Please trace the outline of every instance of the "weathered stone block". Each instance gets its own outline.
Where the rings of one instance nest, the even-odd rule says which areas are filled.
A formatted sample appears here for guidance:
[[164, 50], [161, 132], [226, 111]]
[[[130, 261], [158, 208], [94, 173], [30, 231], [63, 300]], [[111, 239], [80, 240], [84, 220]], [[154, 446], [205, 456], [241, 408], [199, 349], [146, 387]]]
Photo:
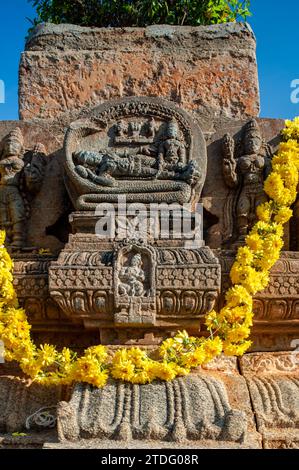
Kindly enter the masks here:
[[[76, 385], [69, 403], [61, 402], [58, 411], [58, 431], [60, 440], [78, 441], [82, 438], [123, 441], [129, 442], [133, 440], [145, 441], [176, 441], [182, 443], [193, 441], [202, 444], [208, 440], [237, 445], [246, 443], [251, 446], [259, 446], [258, 436], [252, 428], [252, 415], [250, 411], [249, 398], [246, 388], [242, 387], [244, 380], [235, 373], [231, 371], [232, 377], [227, 377], [223, 374], [215, 375], [210, 371], [202, 374], [193, 374], [186, 378], [179, 378], [170, 383], [164, 382], [157, 382], [146, 385], [136, 385], [120, 383], [112, 381], [103, 389], [95, 389], [87, 385]], [[239, 393], [242, 389], [242, 405], [238, 404], [233, 408], [229, 401], [226, 390], [232, 383], [233, 375], [236, 380], [234, 385], [239, 387]]]
[[7, 433], [19, 432], [23, 430], [37, 427], [40, 430], [45, 429], [48, 427], [38, 426], [38, 417], [44, 409], [48, 409], [52, 417], [51, 422], [53, 428], [56, 422], [56, 406], [63, 397], [61, 387], [43, 387], [37, 384], [33, 384], [29, 386], [28, 382], [15, 377], [0, 376], [0, 394], [1, 398], [0, 407], [0, 433]]
[[20, 117], [24, 119], [40, 118], [51, 119], [71, 114], [74, 118], [82, 110], [118, 97], [133, 96], [162, 96], [181, 105], [184, 109], [197, 111], [208, 107], [216, 117], [221, 115], [236, 118], [245, 118], [249, 116], [257, 116], [259, 111], [259, 94], [255, 50], [256, 44], [253, 33], [247, 24], [237, 23], [204, 27], [152, 26], [145, 28], [87, 28], [71, 25], [54, 25], [48, 24], [38, 27], [28, 41], [20, 63], [20, 85], [19, 89]]
[[293, 353], [289, 353], [285, 352], [277, 353], [248, 354], [240, 359], [241, 370], [246, 379], [250, 393], [253, 409], [255, 413], [258, 432], [263, 435], [263, 448], [299, 448], [298, 432], [299, 420], [299, 353], [294, 351]]

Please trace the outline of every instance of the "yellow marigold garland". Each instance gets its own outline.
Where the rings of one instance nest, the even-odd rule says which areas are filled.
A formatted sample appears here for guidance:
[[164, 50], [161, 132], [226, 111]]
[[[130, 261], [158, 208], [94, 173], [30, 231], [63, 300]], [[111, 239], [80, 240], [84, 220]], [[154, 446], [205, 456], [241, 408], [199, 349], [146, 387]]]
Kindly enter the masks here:
[[45, 385], [69, 384], [76, 381], [85, 382], [100, 388], [105, 385], [109, 376], [128, 382], [142, 384], [158, 379], [167, 381], [189, 373], [191, 369], [206, 363], [221, 354], [241, 356], [252, 344], [248, 339], [253, 321], [253, 296], [266, 287], [269, 281], [269, 271], [279, 258], [280, 252], [283, 245], [283, 226], [292, 216], [291, 205], [296, 201], [299, 169], [299, 118], [286, 122], [286, 128], [281, 132], [286, 140], [280, 144], [279, 151], [272, 161], [272, 171], [265, 183], [264, 188], [271, 200], [259, 206], [257, 210], [258, 221], [246, 238], [246, 245], [239, 249], [230, 274], [233, 286], [226, 292], [226, 303], [219, 313], [213, 311], [206, 316], [205, 324], [210, 334], [209, 338], [189, 337], [186, 331], [180, 332], [174, 337], [165, 340], [159, 348], [160, 360], [153, 360], [140, 348], [119, 349], [110, 358], [105, 347], [101, 345], [87, 348], [83, 356], [78, 358], [76, 354], [66, 347], [60, 352], [53, 346], [46, 344], [36, 347], [30, 336], [30, 327], [25, 313], [18, 305], [18, 301], [14, 290], [12, 273], [13, 263], [4, 246], [5, 233], [0, 231], [0, 339], [5, 343], [5, 361], [17, 361], [25, 374], [35, 381]]

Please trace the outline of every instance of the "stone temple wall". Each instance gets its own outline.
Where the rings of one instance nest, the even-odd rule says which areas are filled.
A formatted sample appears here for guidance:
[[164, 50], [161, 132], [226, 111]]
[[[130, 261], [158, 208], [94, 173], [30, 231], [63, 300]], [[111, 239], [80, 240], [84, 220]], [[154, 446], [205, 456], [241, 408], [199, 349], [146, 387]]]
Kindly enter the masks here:
[[[44, 25], [37, 27], [28, 40], [20, 61], [19, 88], [20, 121], [0, 121], [0, 156], [7, 143], [7, 135], [22, 139], [22, 157], [26, 163], [30, 179], [23, 178], [15, 190], [26, 200], [26, 216], [21, 222], [27, 235], [12, 232], [11, 254], [14, 259], [14, 282], [20, 302], [27, 312], [36, 341], [72, 347], [79, 351], [93, 344], [107, 344], [112, 350], [121, 345], [137, 345], [152, 350], [164, 338], [183, 328], [194, 334], [204, 334], [204, 312], [225, 302], [223, 293], [229, 285], [229, 271], [237, 249], [244, 239], [244, 229], [238, 221], [238, 204], [244, 192], [244, 183], [230, 188], [224, 170], [224, 142], [230, 141], [235, 159], [246, 157], [245, 147], [250, 139], [258, 139], [258, 156], [267, 161], [278, 149], [283, 119], [259, 119], [259, 95], [255, 36], [248, 25], [239, 23], [205, 27], [152, 26], [147, 28], [84, 28], [72, 25]], [[79, 441], [94, 447], [134, 446], [165, 447], [170, 440], [185, 447], [215, 447], [298, 448], [298, 357], [291, 352], [299, 335], [299, 205], [297, 201], [292, 219], [285, 229], [284, 250], [280, 260], [272, 269], [270, 286], [254, 298], [255, 319], [252, 333], [253, 347], [242, 359], [220, 357], [216, 362], [198, 370], [187, 379], [179, 379], [170, 384], [126, 385], [113, 382], [102, 392], [80, 384], [73, 389], [56, 388], [51, 391], [27, 383], [16, 365], [0, 365], [0, 393], [4, 398], [0, 405], [0, 446], [24, 445], [20, 438], [8, 434], [24, 429], [29, 418], [34, 433], [27, 444], [37, 446], [54, 440], [48, 447], [77, 447]], [[151, 130], [147, 110], [151, 110], [162, 135], [171, 120], [176, 119], [180, 128], [176, 143], [185, 149], [191, 162], [199, 161], [202, 178], [193, 189], [204, 207], [203, 222], [205, 247], [187, 252], [172, 240], [152, 247], [117, 246], [97, 240], [94, 234], [94, 218], [80, 207], [81, 187], [91, 183], [79, 179], [72, 159], [77, 150], [95, 150], [101, 138], [109, 150], [113, 143], [127, 144], [129, 151], [137, 143], [147, 144], [157, 130]], [[132, 307], [116, 292], [122, 267], [128, 266], [131, 254], [138, 255], [145, 267], [144, 288], [150, 288], [149, 298], [136, 301]], [[46, 408], [58, 426], [47, 434], [41, 433], [39, 412]], [[187, 181], [174, 181], [180, 197], [190, 193]], [[149, 188], [165, 184], [146, 182]]]
[[[36, 333], [44, 340], [70, 341], [79, 348], [100, 340], [94, 326], [92, 333], [80, 324], [73, 323], [50, 296], [47, 275], [48, 267], [57, 257], [67, 241], [71, 230], [68, 219], [74, 209], [64, 184], [63, 140], [66, 128], [73, 119], [87, 119], [95, 105], [117, 98], [135, 96], [164, 97], [189, 112], [204, 134], [207, 147], [207, 173], [201, 196], [204, 209], [204, 239], [222, 263], [222, 290], [229, 285], [228, 273], [233, 259], [235, 248], [226, 242], [227, 234], [235, 222], [234, 211], [228, 208], [227, 201], [236, 201], [238, 190], [232, 191], [225, 183], [222, 166], [223, 156], [223, 136], [228, 133], [238, 141], [248, 120], [258, 115], [259, 107], [258, 76], [255, 52], [256, 45], [254, 35], [248, 25], [239, 23], [206, 27], [184, 27], [156, 26], [141, 28], [110, 29], [106, 28], [84, 28], [71, 25], [39, 25], [28, 40], [20, 62], [20, 79], [19, 96], [21, 122], [0, 121], [0, 141], [17, 125], [23, 132], [26, 150], [40, 141], [45, 147], [48, 161], [41, 191], [32, 199], [28, 224], [28, 244], [35, 248], [36, 253], [41, 249], [50, 250], [51, 254], [36, 255], [29, 272], [26, 264], [30, 257], [28, 253], [16, 255], [15, 281], [21, 303], [25, 306]], [[267, 291], [258, 295], [255, 302], [256, 316], [253, 334], [255, 350], [275, 350], [290, 349], [291, 340], [299, 336], [298, 285], [298, 217], [295, 209], [295, 215], [286, 229], [284, 255], [273, 271], [271, 284]], [[279, 133], [283, 126], [282, 119], [256, 119], [265, 143], [275, 152], [279, 143]], [[101, 334], [101, 340], [109, 343], [130, 341], [131, 332], [123, 329], [115, 336], [111, 323]], [[156, 339], [151, 330], [146, 331], [136, 328], [133, 335], [142, 343], [155, 343], [163, 337], [159, 331]], [[169, 324], [167, 328], [180, 328], [180, 324]], [[202, 318], [197, 317], [192, 330]], [[219, 296], [218, 305], [224, 300]]]

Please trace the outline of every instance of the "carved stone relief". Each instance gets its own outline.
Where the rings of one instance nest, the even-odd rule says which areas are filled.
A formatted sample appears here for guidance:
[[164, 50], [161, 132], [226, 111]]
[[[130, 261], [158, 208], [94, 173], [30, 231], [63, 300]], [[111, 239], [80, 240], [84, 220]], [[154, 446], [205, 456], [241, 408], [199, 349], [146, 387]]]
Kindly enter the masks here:
[[120, 247], [115, 253], [114, 272], [114, 302], [116, 310], [115, 315], [115, 323], [118, 324], [126, 323], [135, 324], [141, 323], [151, 325], [155, 325], [156, 319], [156, 259], [155, 250], [148, 246], [133, 244], [129, 244]]
[[[173, 238], [162, 243], [163, 247], [156, 246], [154, 240], [148, 240], [155, 258], [155, 296], [152, 302], [144, 295], [134, 297], [134, 309], [140, 312], [140, 302], [147, 306], [142, 314], [135, 317], [140, 323], [130, 323], [126, 307], [119, 307], [128, 295], [119, 296], [115, 288], [115, 256], [119, 248], [114, 243], [103, 246], [94, 236], [94, 226], [91, 222], [91, 211], [73, 213], [75, 233], [70, 249], [60, 251], [57, 271], [55, 257], [38, 257], [37, 252], [25, 255], [24, 248], [28, 251], [35, 247], [26, 243], [26, 224], [22, 224], [22, 253], [18, 254], [15, 247], [15, 283], [21, 305], [25, 308], [35, 328], [44, 328], [48, 321], [52, 328], [63, 329], [66, 322], [72, 322], [75, 329], [83, 324], [89, 329], [101, 329], [101, 335], [105, 336], [103, 329], [116, 332], [121, 325], [124, 337], [130, 338], [130, 330], [144, 328], [144, 335], [138, 333], [138, 340], [157, 331], [157, 337], [163, 337], [163, 330], [169, 332], [185, 326], [197, 331], [200, 318], [218, 302], [220, 273], [219, 265], [206, 256], [211, 251], [207, 249], [185, 249]], [[85, 133], [80, 122], [70, 126], [71, 145], [75, 145], [71, 154], [77, 178], [75, 155], [81, 152], [124, 151], [137, 156], [137, 149], [155, 149], [157, 163], [160, 148], [161, 158], [167, 153], [165, 148], [187, 161], [194, 161], [202, 174], [205, 175], [205, 163], [198, 129], [187, 114], [163, 101], [139, 98], [107, 104], [91, 112], [87, 122], [92, 123], [92, 129]], [[295, 253], [284, 256], [273, 271], [269, 288], [255, 299], [255, 325], [253, 331], [254, 344], [257, 349], [269, 349], [288, 348], [291, 341], [298, 333], [298, 294], [296, 272], [298, 268]], [[42, 140], [40, 131], [31, 137], [25, 127], [20, 131], [16, 128], [8, 134], [9, 128], [2, 135], [1, 155], [4, 165], [9, 157], [18, 164], [13, 171], [11, 189], [2, 188], [2, 196], [11, 191], [22, 204], [16, 206], [17, 218], [25, 207], [26, 215], [35, 210], [35, 225], [38, 213], [41, 183], [48, 181], [48, 171], [46, 151], [40, 144], [32, 145], [33, 150], [26, 150], [24, 142]], [[264, 158], [265, 167], [262, 171], [263, 177], [271, 158], [269, 149], [258, 137], [259, 132], [254, 122], [249, 122], [240, 134], [240, 139], [235, 139], [233, 155], [236, 161], [235, 172], [239, 171], [238, 184], [230, 194], [234, 201], [231, 208], [235, 208], [242, 193], [242, 176], [238, 165], [242, 158], [251, 155], [245, 141], [249, 138], [256, 140], [255, 154]], [[112, 174], [114, 188], [120, 188], [125, 181], [151, 183], [157, 181], [162, 184], [168, 181], [187, 185], [186, 180], [165, 180], [161, 174], [152, 180], [142, 175], [133, 176]], [[149, 263], [141, 254], [141, 278], [143, 270], [146, 283]], [[198, 200], [201, 184], [198, 180], [193, 187], [192, 181], [189, 186]], [[124, 260], [120, 277], [125, 276], [131, 260]], [[13, 219], [7, 227], [9, 244], [13, 242], [12, 231]], [[234, 212], [229, 212], [225, 206], [228, 224], [232, 225]], [[222, 159], [220, 149], [217, 164], [220, 180]], [[226, 274], [229, 269], [224, 267], [223, 290], [228, 286]], [[10, 213], [6, 204], [1, 212], [4, 220]], [[45, 141], [48, 149], [54, 150], [53, 144], [47, 136]], [[261, 125], [265, 137], [275, 148], [275, 144]], [[217, 257], [225, 264], [225, 252], [218, 252]], [[70, 175], [67, 169], [66, 176], [68, 188], [72, 186]], [[97, 191], [101, 185], [95, 184], [91, 193], [97, 195]], [[104, 198], [111, 193], [111, 187], [106, 187]], [[47, 229], [40, 222], [39, 228], [40, 234]], [[236, 135], [237, 126], [231, 129], [231, 135]], [[76, 190], [74, 201], [82, 194]], [[31, 239], [33, 225], [29, 218]], [[235, 232], [229, 242], [236, 241]], [[142, 152], [141, 157], [153, 157]], [[199, 149], [200, 158], [196, 153], [195, 149]], [[13, 150], [16, 155], [8, 156]], [[157, 174], [158, 168], [157, 164], [154, 168]], [[87, 178], [84, 183], [92, 183]], [[132, 193], [132, 201], [137, 193]], [[261, 143], [259, 152], [257, 143]], [[51, 273], [48, 281], [48, 269]], [[124, 281], [122, 287], [127, 288]], [[284, 334], [280, 334], [282, 326]]]
[[40, 189], [45, 173], [45, 168], [47, 163], [46, 156], [46, 151], [43, 144], [36, 144], [33, 150], [26, 150], [24, 146], [24, 138], [21, 130], [17, 127], [8, 134], [4, 139], [2, 143], [2, 149], [0, 152], [0, 227], [6, 230], [7, 238], [7, 244], [10, 245], [11, 249], [18, 250], [25, 248], [27, 235], [26, 230], [27, 221], [30, 216], [30, 202], [32, 198]]
[[21, 306], [25, 309], [30, 321], [34, 326], [41, 325], [48, 325], [54, 322], [59, 330], [59, 321], [62, 325], [65, 321], [65, 315], [54, 300], [50, 297], [48, 281], [48, 273], [49, 267], [54, 258], [52, 255], [42, 256], [30, 254], [19, 254], [14, 256], [14, 286]]
[[298, 352], [294, 351], [291, 353], [283, 352], [277, 353], [249, 354], [240, 359], [241, 370], [245, 377], [247, 382], [256, 418], [257, 426], [257, 430], [262, 434], [265, 448], [298, 448], [299, 444], [298, 434], [299, 420], [299, 356]]
[[[166, 441], [196, 441], [213, 440], [240, 443], [244, 442], [248, 425], [247, 417], [245, 412], [232, 407], [228, 400], [226, 388], [222, 381], [206, 374], [177, 379], [171, 382], [158, 382], [154, 384], [143, 385], [121, 384], [112, 382], [103, 389], [92, 389], [88, 386], [77, 384], [69, 403], [63, 402], [59, 404], [58, 417], [59, 437], [63, 440], [77, 441], [83, 435], [88, 438], [113, 439], [120, 439], [126, 441], [132, 439], [146, 439]], [[98, 411], [90, 416], [90, 409]], [[82, 422], [86, 425], [83, 431]]]
[[182, 327], [185, 320], [198, 329], [200, 316], [213, 309], [218, 298], [221, 279], [221, 271], [219, 262], [208, 247], [190, 250], [183, 248], [163, 248], [129, 241], [111, 244], [106, 251], [102, 249], [93, 249], [79, 248], [86, 242], [75, 235], [74, 239], [61, 254], [56, 262], [52, 262], [49, 271], [49, 283], [51, 296], [55, 299], [69, 318], [76, 322], [80, 321], [90, 328], [108, 328], [121, 326], [162, 328], [166, 329], [175, 324]]
[[65, 163], [67, 188], [75, 206], [80, 210], [93, 210], [99, 202], [117, 202], [119, 194], [125, 194], [129, 202], [188, 202], [199, 198], [206, 174], [206, 147], [202, 132], [189, 115], [169, 102], [156, 98], [147, 98], [143, 97], [117, 100], [98, 107], [90, 115], [89, 120], [75, 122], [69, 127], [65, 141]]
[[[72, 214], [73, 235], [65, 248], [60, 254], [56, 263], [52, 263], [49, 275], [50, 294], [73, 322], [81, 322], [89, 328], [167, 328], [174, 323], [181, 324], [183, 318], [198, 327], [198, 317], [213, 308], [218, 296], [221, 275], [219, 262], [208, 248], [185, 249], [184, 240], [176, 240], [172, 231], [163, 241], [147, 237], [147, 230], [142, 243], [136, 236], [129, 234], [129, 240], [125, 241], [113, 236], [102, 241], [94, 234], [97, 221], [97, 205], [102, 202], [111, 203], [114, 211], [120, 196], [126, 195], [126, 202], [143, 203], [162, 202], [171, 203], [198, 202], [206, 173], [206, 146], [202, 132], [191, 116], [171, 103], [159, 98], [135, 98], [122, 99], [102, 105], [89, 112], [88, 119], [72, 123], [66, 133], [64, 149], [65, 153], [66, 186], [76, 208], [80, 210]], [[82, 234], [88, 234], [87, 240]]]
[[227, 199], [225, 207], [223, 208], [225, 217], [224, 238], [224, 246], [236, 241], [239, 243], [243, 241], [253, 225], [256, 219], [256, 207], [267, 200], [267, 197], [263, 190], [263, 184], [265, 179], [271, 171], [271, 159], [272, 155], [270, 147], [264, 142], [258, 125], [256, 120], [251, 120], [244, 127], [243, 136], [237, 142], [227, 133], [223, 139], [223, 173], [224, 179], [228, 187], [232, 189], [231, 193]]

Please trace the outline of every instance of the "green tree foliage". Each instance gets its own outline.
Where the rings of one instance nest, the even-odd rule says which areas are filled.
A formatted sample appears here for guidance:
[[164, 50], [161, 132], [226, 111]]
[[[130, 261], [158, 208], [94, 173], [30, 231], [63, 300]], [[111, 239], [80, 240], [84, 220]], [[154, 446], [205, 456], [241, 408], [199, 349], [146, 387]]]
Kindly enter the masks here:
[[195, 26], [222, 23], [244, 19], [250, 15], [250, 0], [241, 1], [235, 0], [178, 0], [138, 0], [134, 1], [124, 0], [29, 0], [36, 8], [37, 16], [33, 21], [34, 25], [44, 22], [59, 23], [70, 23], [85, 26], [107, 27], [144, 26], [154, 24], [191, 25]]

